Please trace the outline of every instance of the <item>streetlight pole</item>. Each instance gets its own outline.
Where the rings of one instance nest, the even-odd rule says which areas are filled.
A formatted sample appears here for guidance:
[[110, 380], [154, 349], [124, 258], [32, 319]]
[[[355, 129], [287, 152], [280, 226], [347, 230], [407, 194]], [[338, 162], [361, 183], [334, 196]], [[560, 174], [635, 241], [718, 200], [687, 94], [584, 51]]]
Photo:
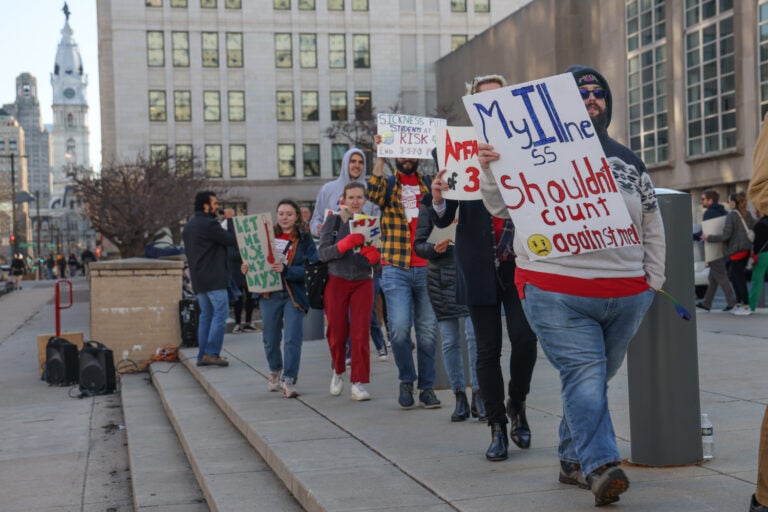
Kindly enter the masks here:
[[42, 256], [41, 235], [40, 203], [40, 191], [36, 189], [35, 193], [36, 211], [36, 219], [37, 223], [36, 227], [37, 251], [36, 263], [38, 270], [38, 280], [42, 280], [42, 267], [41, 260]]
[[[15, 167], [15, 160], [16, 156], [14, 152], [9, 155], [0, 155], [0, 157], [10, 158], [11, 182], [11, 202], [12, 206], [11, 219], [11, 243], [9, 244], [11, 249], [11, 260], [18, 251], [17, 246], [18, 242], [16, 228], [16, 200]], [[26, 155], [19, 155], [19, 158], [26, 158]]]

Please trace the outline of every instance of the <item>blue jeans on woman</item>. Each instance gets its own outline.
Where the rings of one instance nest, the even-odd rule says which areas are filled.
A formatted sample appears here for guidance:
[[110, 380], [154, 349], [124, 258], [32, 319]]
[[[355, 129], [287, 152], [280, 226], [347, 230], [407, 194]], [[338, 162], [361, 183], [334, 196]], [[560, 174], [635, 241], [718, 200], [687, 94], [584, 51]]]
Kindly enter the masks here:
[[[297, 379], [299, 370], [303, 338], [303, 321], [304, 313], [293, 304], [289, 295], [286, 291], [269, 292], [269, 297], [261, 296], [260, 304], [263, 326], [263, 340], [266, 357], [270, 371], [276, 373], [282, 370], [282, 380], [295, 383]], [[284, 338], [284, 354], [281, 350], [281, 338]]]
[[[460, 318], [450, 318], [438, 321], [441, 336], [444, 367], [448, 376], [453, 391], [465, 391], [466, 385], [463, 364], [462, 338], [460, 330]], [[475, 334], [472, 322], [469, 316], [464, 317], [465, 325], [465, 335], [468, 349], [470, 382], [473, 390], [478, 388], [476, 368], [477, 360], [477, 355]]]
[[228, 293], [226, 289], [208, 291], [197, 293], [197, 297], [200, 308], [200, 314], [198, 326], [198, 344], [199, 348], [197, 358], [198, 362], [202, 359], [203, 355], [219, 356], [222, 348], [226, 325], [226, 321], [229, 315], [229, 308]]
[[531, 327], [537, 335], [542, 348], [549, 360], [560, 373], [563, 414], [559, 430], [560, 439], [558, 453], [560, 460], [581, 464], [585, 476], [607, 463], [621, 460], [608, 407], [607, 394], [607, 383], [616, 373], [623, 362], [629, 345], [654, 297], [654, 292], [650, 290], [631, 296], [616, 298], [592, 298], [545, 291], [526, 283], [522, 304]]
[[[387, 302], [387, 317], [392, 351], [398, 370], [398, 378], [401, 382], [410, 384], [418, 380], [417, 387], [422, 390], [434, 388], [437, 321], [427, 291], [427, 267], [415, 267], [404, 269], [388, 265], [382, 269], [381, 286]], [[415, 326], [418, 375], [413, 360], [411, 342], [411, 325]]]

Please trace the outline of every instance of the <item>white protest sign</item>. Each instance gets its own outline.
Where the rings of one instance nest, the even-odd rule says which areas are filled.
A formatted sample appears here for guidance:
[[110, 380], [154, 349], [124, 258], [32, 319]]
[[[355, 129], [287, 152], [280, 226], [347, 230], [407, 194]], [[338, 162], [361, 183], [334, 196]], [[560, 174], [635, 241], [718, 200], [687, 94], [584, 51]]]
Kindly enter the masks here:
[[[727, 216], [722, 216], [706, 220], [701, 223], [702, 233], [708, 235], [721, 235], [724, 230], [725, 223]], [[705, 254], [705, 262], [715, 261], [724, 257], [724, 244], [721, 242], [705, 242], [704, 248]]]
[[431, 118], [402, 114], [388, 113], [379, 113], [377, 117], [377, 133], [382, 136], [382, 141], [377, 148], [377, 155], [381, 157], [428, 159], [432, 158], [431, 152], [436, 146], [436, 139], [437, 129], [446, 126], [446, 119]]
[[482, 198], [480, 187], [480, 164], [477, 158], [478, 154], [477, 147], [476, 133], [473, 127], [448, 127], [443, 130], [439, 130], [437, 134], [437, 157], [440, 170], [446, 169], [447, 171], [444, 177], [448, 185], [448, 190], [442, 192], [442, 196], [447, 199], [464, 200], [476, 200]]
[[516, 227], [516, 236], [520, 237], [531, 259], [544, 259], [640, 244], [639, 234], [630, 217], [572, 75], [568, 73], [464, 97], [464, 104], [480, 141], [490, 143], [501, 157], [489, 166]]
[[233, 218], [239, 251], [243, 260], [248, 266], [248, 271], [245, 276], [249, 292], [257, 293], [274, 291], [282, 289], [281, 275], [271, 270], [271, 263], [281, 260], [282, 254], [277, 254], [273, 245], [274, 238], [271, 217], [270, 213], [262, 213], [248, 216], [237, 216]]
[[380, 247], [380, 240], [381, 234], [379, 217], [375, 217], [356, 214], [354, 219], [349, 221], [350, 233], [357, 233], [362, 234], [365, 238], [364, 246], [373, 245], [376, 247]]

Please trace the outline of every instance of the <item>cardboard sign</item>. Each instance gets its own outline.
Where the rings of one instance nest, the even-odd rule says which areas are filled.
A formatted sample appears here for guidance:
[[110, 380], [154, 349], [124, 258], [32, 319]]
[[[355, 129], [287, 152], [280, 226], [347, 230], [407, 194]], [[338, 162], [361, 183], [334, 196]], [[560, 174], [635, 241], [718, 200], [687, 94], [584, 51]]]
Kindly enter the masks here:
[[478, 154], [475, 129], [471, 127], [448, 127], [443, 130], [439, 130], [437, 134], [437, 156], [440, 170], [446, 169], [447, 171], [444, 177], [448, 185], [448, 190], [442, 192], [442, 196], [447, 199], [464, 200], [473, 200], [482, 199], [480, 187], [480, 164], [477, 158]]
[[381, 232], [380, 227], [380, 219], [377, 217], [373, 217], [364, 215], [356, 214], [354, 219], [349, 221], [350, 233], [361, 233], [365, 238], [364, 246], [372, 245], [378, 248], [380, 245]]
[[534, 260], [558, 257], [640, 244], [640, 234], [632, 221], [580, 95], [573, 76], [567, 73], [559, 75], [464, 97], [463, 101], [476, 132], [478, 141], [491, 144], [500, 156], [499, 160], [491, 163], [491, 171], [516, 227], [516, 235], [521, 238], [529, 257]]
[[[701, 223], [702, 233], [708, 235], [721, 235], [723, 232], [727, 216], [726, 215], [706, 220]], [[715, 261], [724, 257], [724, 244], [721, 242], [710, 242], [704, 242], [705, 262]]]
[[282, 252], [278, 252], [274, 245], [273, 227], [270, 212], [246, 216], [234, 216], [233, 221], [239, 250], [244, 263], [248, 264], [248, 271], [245, 276], [249, 292], [258, 293], [282, 290], [282, 280], [280, 274], [271, 270], [271, 263], [279, 261], [283, 258]]
[[391, 113], [393, 114], [377, 114], [377, 133], [383, 138], [377, 149], [378, 156], [395, 158], [399, 157], [421, 159], [432, 159], [431, 151], [436, 147], [436, 136], [438, 128], [446, 126], [446, 119], [431, 118], [409, 115]]

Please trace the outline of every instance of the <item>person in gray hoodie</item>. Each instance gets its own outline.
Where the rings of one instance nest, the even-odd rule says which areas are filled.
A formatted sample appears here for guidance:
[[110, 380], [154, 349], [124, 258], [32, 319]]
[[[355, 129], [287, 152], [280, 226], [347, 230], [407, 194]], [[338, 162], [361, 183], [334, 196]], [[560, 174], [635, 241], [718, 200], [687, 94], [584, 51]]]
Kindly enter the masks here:
[[[606, 133], [612, 113], [612, 96], [607, 80], [597, 70], [583, 66], [573, 66], [565, 70], [572, 74], [618, 187], [641, 243], [546, 259], [531, 259], [517, 230], [514, 240], [517, 268], [515, 280], [526, 316], [546, 356], [560, 373], [563, 416], [559, 430], [560, 482], [591, 489], [597, 506], [614, 503], [629, 486], [629, 481], [622, 468], [607, 400], [608, 382], [616, 373], [624, 360], [629, 344], [654, 297], [654, 290], [660, 290], [665, 280], [665, 241], [663, 225], [652, 182], [641, 159]], [[484, 171], [481, 175], [481, 187], [485, 204], [491, 214], [508, 218], [509, 211], [489, 170], [489, 163], [501, 157], [490, 144], [478, 143], [478, 158]]]

